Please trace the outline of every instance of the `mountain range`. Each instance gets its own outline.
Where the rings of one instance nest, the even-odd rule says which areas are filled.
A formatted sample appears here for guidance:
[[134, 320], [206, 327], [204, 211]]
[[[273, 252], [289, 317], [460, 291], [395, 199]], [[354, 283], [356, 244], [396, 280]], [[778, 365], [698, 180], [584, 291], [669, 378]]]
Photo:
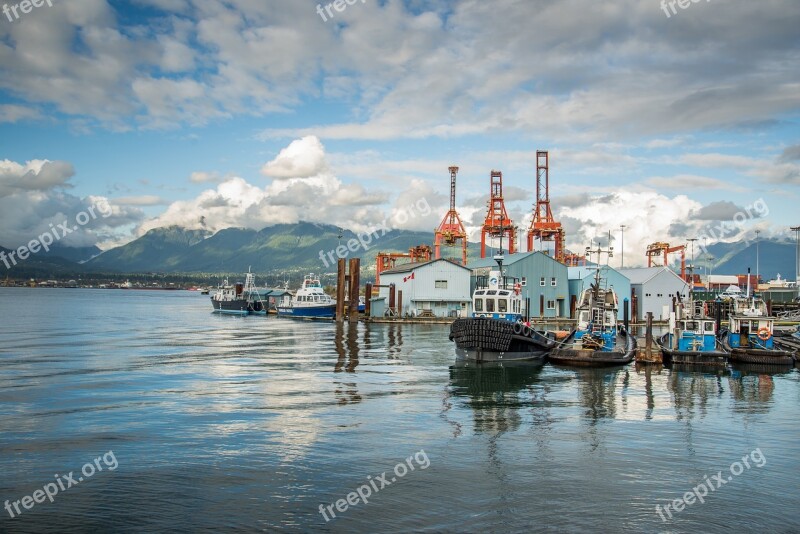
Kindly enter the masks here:
[[[10, 277], [61, 277], [84, 273], [184, 273], [195, 274], [242, 273], [251, 268], [253, 272], [275, 274], [305, 272], [327, 273], [336, 272], [336, 248], [360, 237], [355, 233], [330, 225], [301, 222], [296, 224], [279, 224], [259, 230], [230, 228], [214, 233], [203, 230], [190, 230], [176, 226], [154, 229], [139, 238], [124, 245], [102, 252], [97, 247], [71, 248], [54, 246], [48, 253], [40, 252], [7, 272]], [[795, 242], [785, 240], [763, 240], [759, 243], [716, 243], [709, 246], [708, 254], [715, 259], [709, 263], [697, 249], [696, 262], [698, 271], [705, 272], [707, 266], [714, 274], [742, 274], [749, 268], [756, 273], [756, 256], [758, 247], [758, 269], [764, 280], [769, 279], [780, 273], [784, 278], [793, 279], [795, 275]], [[401, 230], [391, 230], [365, 239], [366, 249], [359, 244], [355, 252], [348, 251], [348, 257], [361, 257], [363, 274], [367, 276], [374, 272], [375, 258], [378, 251], [407, 252], [409, 248], [424, 244], [432, 245], [433, 233]], [[469, 242], [468, 253], [470, 258], [478, 258], [479, 244]], [[461, 251], [446, 247], [443, 252], [444, 257], [458, 256]], [[1, 248], [7, 254], [11, 251]]]

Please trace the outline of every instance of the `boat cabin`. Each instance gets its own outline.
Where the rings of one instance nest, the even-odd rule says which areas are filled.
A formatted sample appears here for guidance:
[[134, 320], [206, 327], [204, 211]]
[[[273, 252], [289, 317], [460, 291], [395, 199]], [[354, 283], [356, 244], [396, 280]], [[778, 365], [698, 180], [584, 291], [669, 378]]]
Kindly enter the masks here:
[[479, 276], [477, 288], [473, 294], [473, 317], [483, 317], [516, 322], [523, 318], [523, 307], [520, 288], [520, 284], [516, 281], [509, 288], [505, 279], [501, 285], [499, 271], [491, 271], [487, 281], [483, 281]]
[[728, 337], [729, 344], [733, 348], [750, 348], [773, 349], [774, 345], [773, 335], [775, 318], [767, 315], [766, 302], [756, 297], [749, 299], [736, 299], [734, 303], [734, 310], [730, 317], [730, 333]]
[[676, 321], [674, 326], [668, 334], [668, 340], [669, 346], [676, 350], [696, 352], [701, 351], [715, 351], [716, 347], [716, 326], [714, 321], [708, 318], [700, 319], [685, 319]]

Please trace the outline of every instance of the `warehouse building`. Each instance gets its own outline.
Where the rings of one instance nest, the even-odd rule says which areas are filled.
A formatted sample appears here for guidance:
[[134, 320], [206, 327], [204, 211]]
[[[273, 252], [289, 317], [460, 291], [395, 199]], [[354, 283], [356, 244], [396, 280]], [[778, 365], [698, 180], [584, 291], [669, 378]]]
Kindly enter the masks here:
[[660, 267], [623, 269], [618, 271], [630, 280], [631, 288], [631, 303], [636, 296], [636, 305], [632, 305], [631, 317], [639, 321], [643, 321], [648, 312], [652, 312], [655, 320], [665, 320], [669, 318], [669, 314], [672, 310], [674, 296], [679, 293], [682, 299], [688, 298], [689, 290], [689, 284], [667, 266]]
[[[388, 286], [394, 284], [397, 298], [396, 309], [400, 316], [427, 317], [468, 317], [471, 311], [470, 270], [463, 266], [446, 259], [439, 259], [426, 262], [408, 263], [383, 271], [380, 276], [381, 286]], [[389, 287], [380, 287], [378, 296], [389, 301]], [[402, 300], [399, 296], [402, 291]], [[387, 312], [393, 312], [387, 308]]]
[[[595, 280], [596, 265], [590, 264], [585, 266], [569, 267], [568, 269], [570, 304], [570, 317], [575, 318], [575, 311], [581, 295], [584, 290], [589, 289]], [[608, 266], [601, 266], [600, 271], [601, 287], [614, 289], [619, 301], [618, 320], [624, 320], [624, 298], [630, 301], [631, 295], [631, 282], [626, 276], [617, 270]]]
[[[506, 255], [503, 261], [504, 275], [509, 281], [517, 278], [520, 282], [523, 301], [530, 310], [529, 317], [569, 317], [569, 291], [567, 267], [541, 251], [536, 251]], [[486, 277], [491, 270], [497, 268], [497, 263], [491, 258], [483, 258], [471, 262], [468, 266], [472, 273], [471, 290], [474, 290], [478, 277]]]

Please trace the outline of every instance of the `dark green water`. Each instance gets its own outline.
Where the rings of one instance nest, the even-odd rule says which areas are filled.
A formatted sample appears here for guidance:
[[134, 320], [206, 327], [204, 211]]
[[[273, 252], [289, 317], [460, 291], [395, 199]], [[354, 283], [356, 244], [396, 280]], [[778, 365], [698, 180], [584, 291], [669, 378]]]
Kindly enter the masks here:
[[[212, 316], [207, 296], [185, 292], [18, 289], [0, 289], [0, 505], [21, 499], [73, 470], [76, 480], [83, 465], [111, 451], [118, 467], [105, 469], [14, 517], [0, 509], [0, 532], [200, 532], [204, 531], [461, 532], [661, 532], [800, 532], [798, 478], [800, 384], [797, 369], [781, 374], [726, 369], [707, 373], [630, 367], [608, 370], [575, 370], [544, 365], [478, 369], [457, 366], [445, 326], [344, 326], [259, 317], [240, 318]], [[656, 511], [720, 471], [733, 479], [663, 522]], [[344, 512], [336, 511], [336, 502], [386, 472], [387, 485]], [[729, 467], [747, 454], [752, 467], [733, 477]], [[319, 506], [332, 506], [338, 518], [326, 523]], [[400, 477], [393, 471], [398, 463], [415, 467]], [[759, 468], [751, 453], [757, 448], [765, 461]]]

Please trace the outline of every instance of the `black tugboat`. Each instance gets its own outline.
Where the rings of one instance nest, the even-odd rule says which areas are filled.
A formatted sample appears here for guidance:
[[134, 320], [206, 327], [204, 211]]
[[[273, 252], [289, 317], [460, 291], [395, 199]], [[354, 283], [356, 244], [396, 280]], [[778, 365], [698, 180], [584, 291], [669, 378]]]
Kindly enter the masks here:
[[244, 284], [237, 283], [231, 286], [226, 278], [224, 282], [211, 297], [212, 305], [215, 313], [238, 315], [246, 315], [251, 314], [266, 315], [268, 309], [264, 304], [258, 291], [255, 286], [254, 275], [249, 271], [246, 275], [246, 280]]
[[545, 357], [555, 344], [555, 340], [550, 336], [532, 329], [523, 322], [523, 301], [521, 297], [520, 285], [517, 281], [509, 288], [502, 274], [502, 265], [503, 257], [502, 253], [494, 257], [499, 269], [491, 271], [487, 281], [480, 277], [473, 295], [473, 311], [471, 317], [458, 319], [452, 323], [449, 339], [456, 343], [456, 353], [459, 359], [478, 362], [520, 361], [524, 360], [544, 362]]
[[[721, 331], [721, 342], [724, 348], [730, 352], [729, 359], [731, 363], [790, 366], [796, 362], [792, 353], [775, 347], [774, 336], [774, 323], [776, 318], [767, 314], [766, 303], [755, 295], [751, 297], [739, 297], [734, 300], [733, 309], [730, 315], [729, 330]], [[749, 278], [747, 295], [750, 295]]]
[[[635, 355], [637, 344], [635, 338], [628, 333], [625, 328], [617, 325], [618, 301], [617, 296], [613, 289], [601, 287], [600, 271], [601, 267], [598, 261], [594, 283], [587, 289], [583, 291], [577, 311], [577, 326], [559, 346], [553, 349], [548, 356], [551, 362], [563, 365], [586, 366], [605, 366], [624, 365], [630, 363]], [[598, 247], [596, 254], [605, 253], [612, 257], [612, 247], [605, 251]], [[587, 246], [587, 255], [592, 252]]]
[[[717, 321], [709, 317], [706, 303], [695, 301], [693, 297], [693, 287], [690, 286], [688, 303], [682, 302], [678, 293], [678, 303], [675, 317], [670, 319], [669, 331], [659, 338], [657, 342], [662, 352], [664, 364], [715, 365], [727, 365], [728, 353], [719, 341], [717, 334], [719, 327], [720, 312], [717, 306]], [[692, 266], [690, 266], [689, 273], [690, 279], [694, 280]]]

